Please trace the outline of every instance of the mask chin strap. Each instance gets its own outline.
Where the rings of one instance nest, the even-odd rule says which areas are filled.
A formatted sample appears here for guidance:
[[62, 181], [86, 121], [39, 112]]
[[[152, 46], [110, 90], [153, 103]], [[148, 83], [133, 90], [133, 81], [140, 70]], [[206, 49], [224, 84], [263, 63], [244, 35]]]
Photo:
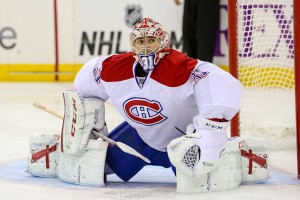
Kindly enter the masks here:
[[158, 53], [153, 53], [145, 55], [143, 54], [135, 54], [134, 57], [140, 64], [145, 72], [147, 72], [147, 73], [155, 68], [160, 60], [166, 55], [170, 53], [168, 52], [156, 52]]

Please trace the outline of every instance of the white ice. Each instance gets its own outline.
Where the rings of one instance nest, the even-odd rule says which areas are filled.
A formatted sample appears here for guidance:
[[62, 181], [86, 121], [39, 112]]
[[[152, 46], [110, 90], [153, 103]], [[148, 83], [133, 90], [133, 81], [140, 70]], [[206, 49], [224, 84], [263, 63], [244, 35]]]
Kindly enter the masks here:
[[[35, 199], [44, 200], [75, 200], [80, 199], [91, 200], [95, 199], [114, 200], [118, 199], [123, 200], [127, 199], [134, 200], [139, 199], [152, 200], [178, 200], [225, 199], [232, 200], [236, 199], [243, 200], [257, 199], [288, 200], [300, 200], [300, 180], [297, 179], [297, 169], [296, 152], [294, 148], [289, 150], [279, 150], [270, 152], [270, 156], [271, 178], [264, 184], [258, 184], [242, 185], [235, 189], [228, 191], [193, 194], [180, 194], [176, 192], [176, 180], [170, 169], [166, 169], [159, 167], [146, 167], [135, 177], [130, 182], [125, 183], [113, 175], [108, 176], [108, 182], [107, 186], [99, 188], [95, 187], [85, 187], [64, 183], [57, 179], [53, 178], [40, 178], [32, 177], [26, 172], [29, 141], [30, 135], [35, 133], [46, 134], [60, 133], [62, 121], [56, 117], [35, 108], [31, 105], [35, 101], [39, 102], [58, 112], [63, 113], [62, 91], [69, 89], [73, 89], [71, 83], [20, 83], [0, 83], [0, 111], [1, 115], [0, 122], [0, 200], [31, 200]], [[119, 124], [122, 120], [113, 107], [109, 100], [106, 104], [106, 120], [110, 130]]]

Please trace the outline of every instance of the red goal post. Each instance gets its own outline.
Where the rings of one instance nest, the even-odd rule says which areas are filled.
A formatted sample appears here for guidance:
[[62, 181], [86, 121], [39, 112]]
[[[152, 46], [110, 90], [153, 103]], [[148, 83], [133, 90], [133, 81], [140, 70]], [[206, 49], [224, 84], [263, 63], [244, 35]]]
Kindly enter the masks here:
[[244, 91], [241, 109], [238, 115], [233, 118], [231, 122], [231, 136], [247, 135], [252, 132], [255, 136], [260, 136], [272, 138], [277, 138], [279, 142], [289, 137], [293, 137], [297, 151], [297, 171], [298, 179], [300, 179], [300, 89], [300, 0], [228, 0], [228, 29], [229, 51], [229, 59], [230, 73], [240, 80], [244, 87]]

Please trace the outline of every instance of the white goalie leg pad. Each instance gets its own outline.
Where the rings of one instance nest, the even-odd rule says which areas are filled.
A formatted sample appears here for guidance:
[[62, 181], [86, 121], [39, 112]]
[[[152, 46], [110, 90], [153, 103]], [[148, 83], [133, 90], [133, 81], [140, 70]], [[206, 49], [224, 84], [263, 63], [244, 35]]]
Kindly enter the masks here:
[[30, 138], [30, 152], [28, 160], [28, 166], [27, 170], [31, 175], [41, 177], [56, 177], [56, 168], [58, 160], [58, 143], [59, 135], [32, 135]]
[[103, 100], [95, 98], [84, 98], [80, 97], [78, 93], [73, 91], [66, 91], [63, 93], [65, 108], [64, 120], [63, 124], [61, 142], [62, 147], [61, 148], [64, 153], [74, 154], [78, 153], [80, 149], [85, 148], [90, 137], [91, 138], [96, 139], [96, 137], [91, 135], [91, 130], [95, 129], [103, 133], [107, 130], [105, 126], [105, 113], [104, 104]]
[[268, 147], [268, 143], [267, 139], [261, 138], [245, 138], [245, 145], [243, 149], [241, 150], [242, 164], [242, 182], [245, 183], [257, 183], [264, 182], [269, 179], [270, 175], [270, 174], [268, 166], [269, 162]]
[[94, 140], [90, 139], [87, 148], [83, 149], [80, 153], [71, 155], [73, 154], [60, 153], [59, 158], [59, 164], [57, 167], [57, 177], [63, 181], [71, 183], [80, 185], [95, 186], [105, 186], [104, 177], [104, 172], [106, 155], [108, 144], [108, 142], [99, 140]]
[[241, 161], [240, 150], [245, 141], [240, 138], [235, 138], [227, 142], [225, 149], [222, 153], [221, 159], [219, 161], [217, 168], [209, 172], [210, 173], [203, 174], [197, 177], [190, 176], [176, 168], [177, 182], [177, 192], [184, 193], [194, 193], [216, 191], [221, 191], [235, 188], [240, 185], [242, 180], [241, 167]]

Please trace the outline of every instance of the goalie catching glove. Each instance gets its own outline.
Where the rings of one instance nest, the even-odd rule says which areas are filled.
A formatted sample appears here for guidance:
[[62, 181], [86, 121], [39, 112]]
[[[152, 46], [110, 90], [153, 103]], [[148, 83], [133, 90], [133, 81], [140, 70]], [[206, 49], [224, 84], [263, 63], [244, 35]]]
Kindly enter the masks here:
[[197, 177], [203, 174], [205, 174], [213, 170], [217, 167], [217, 161], [219, 160], [221, 153], [224, 149], [227, 140], [226, 129], [228, 125], [228, 122], [216, 122], [199, 116], [194, 117], [194, 124], [190, 124], [187, 128], [187, 135], [181, 137], [174, 140], [170, 142], [167, 149], [168, 155], [172, 164], [176, 167], [176, 169], [192, 177]]
[[168, 146], [167, 152], [171, 162], [176, 167], [177, 185], [177, 192], [189, 193], [226, 190], [234, 188], [243, 183], [265, 182], [269, 177], [267, 145], [267, 140], [260, 138], [250, 138], [244, 139], [240, 137], [230, 138], [228, 140], [225, 132], [228, 122], [216, 122], [198, 116], [194, 118], [194, 124], [187, 126], [187, 135], [183, 136], [172, 141]]

